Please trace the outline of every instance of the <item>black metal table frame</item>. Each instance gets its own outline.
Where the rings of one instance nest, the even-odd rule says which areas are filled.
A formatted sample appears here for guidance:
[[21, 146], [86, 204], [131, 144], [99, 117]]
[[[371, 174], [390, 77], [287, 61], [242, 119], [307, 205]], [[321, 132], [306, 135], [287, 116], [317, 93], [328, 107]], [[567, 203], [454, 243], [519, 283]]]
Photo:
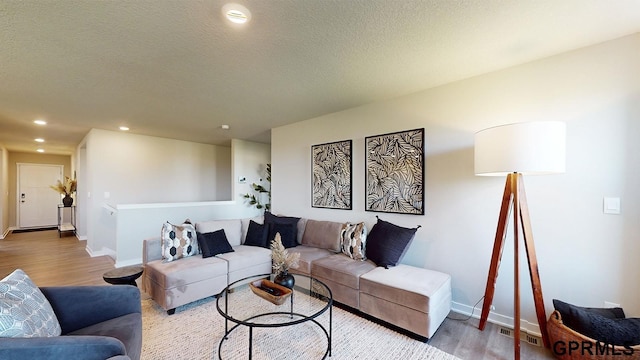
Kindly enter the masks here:
[[[311, 321], [320, 327], [327, 337], [327, 350], [321, 359], [325, 359], [331, 355], [332, 347], [332, 314], [333, 300], [332, 293], [327, 285], [316, 279], [306, 275], [295, 275], [309, 278], [310, 287], [309, 292], [309, 296], [313, 296], [312, 281], [320, 282], [328, 292], [328, 297], [317, 293], [316, 296], [322, 296], [327, 298], [327, 305], [321, 310], [311, 315], [306, 315], [294, 312], [293, 307], [295, 291], [291, 293], [290, 300], [290, 311], [286, 312], [269, 312], [252, 316], [243, 320], [236, 319], [228, 314], [228, 293], [236, 284], [251, 279], [257, 279], [269, 277], [273, 274], [264, 274], [246, 277], [231, 283], [217, 296], [216, 306], [218, 311], [225, 319], [225, 333], [218, 346], [218, 358], [222, 360], [222, 355], [221, 351], [224, 341], [228, 339], [228, 335], [240, 326], [247, 326], [249, 330], [249, 360], [252, 360], [253, 340], [253, 327], [268, 328], [291, 326], [306, 322]], [[275, 315], [290, 315], [291, 320], [295, 315], [301, 319], [284, 323], [266, 324], [258, 324], [247, 321], [262, 317], [272, 316]], [[329, 331], [320, 323], [315, 319], [319, 316], [326, 312], [329, 309]], [[220, 306], [220, 300], [223, 295], [225, 300], [224, 305], [224, 311]], [[229, 320], [237, 324], [229, 328]]]

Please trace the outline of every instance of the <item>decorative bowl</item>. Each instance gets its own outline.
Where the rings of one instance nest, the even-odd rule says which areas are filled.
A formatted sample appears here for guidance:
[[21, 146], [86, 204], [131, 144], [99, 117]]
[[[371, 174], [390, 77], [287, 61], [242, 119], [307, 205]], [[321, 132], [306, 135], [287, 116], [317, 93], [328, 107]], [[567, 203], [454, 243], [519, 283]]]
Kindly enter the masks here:
[[249, 283], [249, 286], [253, 293], [272, 303], [276, 305], [282, 305], [291, 294], [292, 290], [288, 288], [274, 283], [266, 279], [262, 279]]

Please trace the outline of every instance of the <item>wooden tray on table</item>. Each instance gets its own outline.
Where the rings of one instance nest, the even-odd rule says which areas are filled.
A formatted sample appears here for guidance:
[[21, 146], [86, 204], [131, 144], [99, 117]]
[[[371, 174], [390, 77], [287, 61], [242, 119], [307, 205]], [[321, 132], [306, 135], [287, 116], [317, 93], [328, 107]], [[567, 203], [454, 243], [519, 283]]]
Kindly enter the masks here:
[[272, 303], [276, 305], [282, 305], [291, 294], [292, 290], [288, 288], [274, 283], [268, 280], [262, 279], [249, 283], [249, 286], [253, 293]]

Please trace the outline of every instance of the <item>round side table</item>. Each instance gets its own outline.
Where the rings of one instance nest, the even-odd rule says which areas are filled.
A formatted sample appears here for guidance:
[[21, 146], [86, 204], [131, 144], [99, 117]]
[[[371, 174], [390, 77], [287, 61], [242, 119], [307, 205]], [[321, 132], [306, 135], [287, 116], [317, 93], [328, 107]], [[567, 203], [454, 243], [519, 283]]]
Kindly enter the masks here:
[[105, 272], [103, 275], [103, 279], [108, 283], [116, 285], [132, 285], [137, 287], [135, 280], [141, 276], [143, 272], [143, 266], [127, 266], [125, 267], [118, 268]]

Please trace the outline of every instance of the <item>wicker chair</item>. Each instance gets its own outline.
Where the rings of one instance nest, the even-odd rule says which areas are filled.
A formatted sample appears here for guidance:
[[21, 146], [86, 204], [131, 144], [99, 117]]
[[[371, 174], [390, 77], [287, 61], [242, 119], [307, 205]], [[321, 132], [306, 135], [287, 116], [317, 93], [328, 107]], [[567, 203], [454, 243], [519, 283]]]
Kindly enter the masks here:
[[551, 315], [547, 323], [547, 329], [552, 351], [557, 358], [563, 360], [582, 360], [586, 359], [591, 360], [640, 360], [640, 345], [627, 348], [619, 346], [608, 345], [585, 336], [569, 328], [563, 324], [561, 316], [558, 311], [554, 311]]

